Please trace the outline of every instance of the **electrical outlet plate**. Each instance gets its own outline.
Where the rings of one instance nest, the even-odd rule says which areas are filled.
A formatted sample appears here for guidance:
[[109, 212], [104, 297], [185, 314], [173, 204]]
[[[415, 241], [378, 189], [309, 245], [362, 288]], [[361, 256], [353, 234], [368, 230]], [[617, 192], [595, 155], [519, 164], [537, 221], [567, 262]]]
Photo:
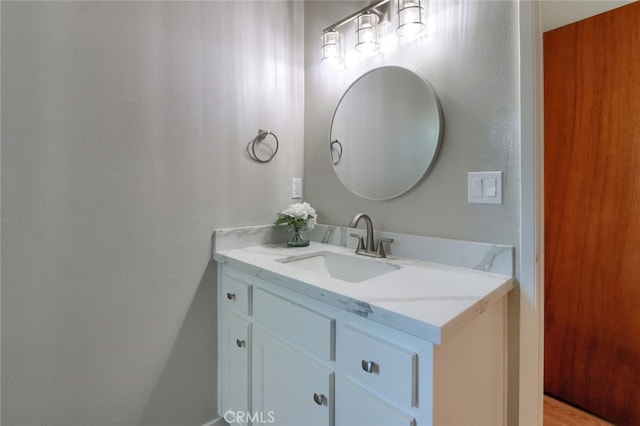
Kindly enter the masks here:
[[302, 178], [292, 178], [291, 181], [291, 198], [294, 199], [301, 199], [302, 197]]

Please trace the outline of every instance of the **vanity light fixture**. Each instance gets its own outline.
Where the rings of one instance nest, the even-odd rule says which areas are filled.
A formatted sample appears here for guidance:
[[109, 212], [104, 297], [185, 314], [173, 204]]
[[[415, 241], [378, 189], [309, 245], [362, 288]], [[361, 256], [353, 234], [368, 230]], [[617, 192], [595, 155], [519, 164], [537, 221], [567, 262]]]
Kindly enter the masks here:
[[[361, 53], [370, 53], [379, 49], [378, 30], [378, 25], [390, 21], [389, 14], [391, 0], [374, 0], [367, 6], [338, 21], [324, 29], [321, 39], [322, 43], [321, 52], [322, 61], [336, 65], [343, 63], [344, 59], [344, 38], [338, 28], [355, 20], [355, 50]], [[410, 38], [415, 37], [423, 33], [425, 29], [424, 7], [426, 0], [394, 0], [396, 9], [397, 23], [396, 32], [398, 36]]]
[[390, 0], [378, 0], [372, 2], [367, 6], [338, 21], [330, 26], [324, 29], [321, 39], [322, 43], [321, 52], [322, 61], [334, 64], [340, 64], [343, 60], [343, 36], [337, 29], [342, 26], [355, 20], [356, 24], [355, 35], [356, 33], [356, 45], [355, 47], [358, 52], [371, 52], [379, 49], [378, 32], [378, 24], [389, 20], [389, 4]]
[[396, 0], [397, 4], [397, 16], [398, 20], [396, 33], [402, 37], [414, 37], [422, 33], [425, 29], [424, 16], [423, 0]]

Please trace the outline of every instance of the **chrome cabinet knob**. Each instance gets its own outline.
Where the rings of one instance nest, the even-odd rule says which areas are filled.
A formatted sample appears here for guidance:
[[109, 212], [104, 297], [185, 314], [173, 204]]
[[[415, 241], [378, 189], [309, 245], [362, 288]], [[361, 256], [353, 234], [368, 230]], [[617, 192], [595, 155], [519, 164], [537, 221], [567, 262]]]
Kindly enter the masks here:
[[234, 300], [236, 299], [236, 295], [233, 293], [227, 292], [226, 295], [227, 299], [230, 300]]
[[364, 371], [368, 373], [375, 373], [378, 368], [377, 364], [376, 363], [372, 361], [362, 360], [361, 362], [361, 366]]
[[239, 348], [242, 348], [246, 346], [246, 342], [247, 341], [238, 339], [237, 338], [236, 343]]
[[313, 399], [316, 404], [319, 405], [326, 405], [327, 403], [327, 398], [322, 394], [314, 393], [313, 395]]

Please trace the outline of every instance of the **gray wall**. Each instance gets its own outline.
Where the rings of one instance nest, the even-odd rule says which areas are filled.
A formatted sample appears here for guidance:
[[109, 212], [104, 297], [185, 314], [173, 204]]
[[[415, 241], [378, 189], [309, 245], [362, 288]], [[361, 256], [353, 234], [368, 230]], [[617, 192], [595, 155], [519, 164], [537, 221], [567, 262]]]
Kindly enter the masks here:
[[[512, 244], [518, 242], [519, 210], [519, 124], [517, 43], [518, 7], [512, 2], [471, 2], [432, 2], [431, 34], [415, 41], [392, 44], [386, 52], [363, 60], [348, 60], [344, 68], [332, 68], [319, 61], [319, 37], [324, 27], [362, 6], [363, 2], [305, 2], [305, 187], [308, 197], [319, 211], [319, 216], [324, 223], [346, 224], [357, 211], [371, 212], [375, 225], [382, 229], [433, 236]], [[368, 201], [353, 195], [338, 181], [328, 157], [328, 133], [333, 112], [344, 90], [359, 76], [368, 70], [384, 65], [399, 65], [415, 71], [429, 82], [438, 94], [442, 105], [445, 123], [443, 145], [436, 163], [429, 175], [415, 188], [399, 198], [383, 202]], [[504, 170], [504, 202], [501, 206], [467, 205], [467, 171]]]
[[[255, 2], [152, 3], [146, 2], [1, 2], [2, 79], [2, 422], [6, 425], [200, 425], [216, 417], [215, 268], [210, 261], [210, 239], [213, 228], [268, 223], [289, 200], [289, 178], [302, 175], [303, 147], [303, 3]], [[269, 165], [249, 161], [244, 149], [260, 127], [272, 129], [280, 136], [280, 153]]]
[[[322, 223], [346, 224], [355, 213], [362, 211], [370, 214], [377, 228], [391, 231], [468, 240], [513, 244], [518, 254], [520, 218], [520, 122], [518, 34], [518, 2], [461, 0], [454, 2], [445, 0], [431, 2], [428, 36], [412, 41], [398, 42], [394, 35], [381, 45], [387, 49], [374, 57], [359, 58], [348, 43], [353, 27], [346, 27], [347, 59], [343, 68], [332, 68], [319, 61], [319, 39], [323, 28], [367, 4], [367, 2], [305, 2], [305, 187], [308, 198], [317, 209]], [[361, 199], [347, 191], [338, 180], [329, 161], [328, 136], [332, 115], [341, 95], [351, 82], [366, 71], [384, 65], [399, 65], [415, 71], [429, 82], [438, 94], [442, 105], [445, 123], [443, 145], [436, 163], [429, 175], [412, 190], [396, 199], [380, 202]], [[503, 170], [503, 205], [471, 205], [467, 203], [467, 172]], [[509, 424], [517, 424], [518, 378], [518, 288], [509, 299]]]

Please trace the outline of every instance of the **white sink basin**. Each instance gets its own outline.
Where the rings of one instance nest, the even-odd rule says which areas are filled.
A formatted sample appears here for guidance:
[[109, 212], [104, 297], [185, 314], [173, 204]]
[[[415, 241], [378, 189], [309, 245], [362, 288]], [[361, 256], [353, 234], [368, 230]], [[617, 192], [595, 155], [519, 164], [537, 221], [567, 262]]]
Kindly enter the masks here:
[[400, 269], [398, 265], [387, 263], [377, 260], [325, 251], [321, 251], [313, 253], [279, 259], [276, 261], [298, 268], [324, 276], [351, 282], [359, 282], [373, 278]]

